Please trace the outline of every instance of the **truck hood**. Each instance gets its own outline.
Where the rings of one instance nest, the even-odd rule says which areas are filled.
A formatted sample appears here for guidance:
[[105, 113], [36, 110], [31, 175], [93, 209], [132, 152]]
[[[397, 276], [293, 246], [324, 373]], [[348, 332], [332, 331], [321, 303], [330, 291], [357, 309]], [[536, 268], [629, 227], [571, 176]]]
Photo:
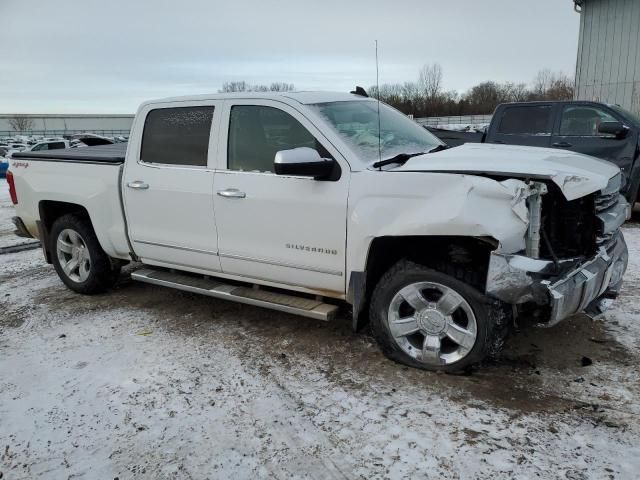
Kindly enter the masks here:
[[619, 173], [619, 168], [612, 163], [574, 152], [554, 149], [505, 145], [479, 144], [467, 144], [435, 153], [417, 156], [412, 158], [402, 166], [391, 171], [460, 173], [492, 175], [518, 178], [549, 179], [559, 186], [567, 200], [573, 200], [605, 188], [612, 177]]

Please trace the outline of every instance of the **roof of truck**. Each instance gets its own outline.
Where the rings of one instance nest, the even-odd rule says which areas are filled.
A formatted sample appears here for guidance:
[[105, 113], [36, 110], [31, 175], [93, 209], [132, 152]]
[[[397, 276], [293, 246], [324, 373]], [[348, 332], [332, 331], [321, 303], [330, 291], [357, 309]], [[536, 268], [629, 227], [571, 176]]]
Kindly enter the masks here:
[[308, 91], [298, 91], [296, 92], [241, 92], [182, 96], [151, 100], [143, 103], [142, 105], [160, 103], [183, 102], [195, 101], [237, 99], [255, 99], [278, 100], [285, 98], [297, 101], [302, 104], [308, 104], [355, 100], [371, 100], [370, 98], [354, 94], [342, 92]]

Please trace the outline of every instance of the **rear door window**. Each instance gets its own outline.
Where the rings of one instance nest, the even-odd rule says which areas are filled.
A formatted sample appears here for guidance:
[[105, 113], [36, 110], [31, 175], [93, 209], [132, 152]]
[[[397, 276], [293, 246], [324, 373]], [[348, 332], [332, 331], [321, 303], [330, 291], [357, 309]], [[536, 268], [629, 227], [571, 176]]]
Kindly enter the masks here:
[[214, 109], [213, 105], [193, 107], [161, 108], [150, 111], [145, 120], [140, 157], [143, 162], [174, 165], [207, 166], [209, 139]]
[[498, 131], [499, 134], [513, 135], [550, 135], [552, 128], [552, 105], [535, 106], [520, 106], [506, 107], [499, 124]]
[[62, 142], [55, 142], [49, 144], [49, 150], [58, 149], [63, 149], [65, 148], [65, 144]]

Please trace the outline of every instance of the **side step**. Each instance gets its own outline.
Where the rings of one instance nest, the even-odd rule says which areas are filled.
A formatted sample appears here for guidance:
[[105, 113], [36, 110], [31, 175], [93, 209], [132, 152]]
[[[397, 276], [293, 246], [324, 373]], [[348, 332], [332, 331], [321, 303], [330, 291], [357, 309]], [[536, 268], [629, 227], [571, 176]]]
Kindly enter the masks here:
[[251, 288], [252, 287], [226, 284], [217, 279], [196, 276], [175, 272], [145, 268], [135, 271], [130, 275], [133, 280], [205, 295], [212, 297], [276, 310], [288, 313], [325, 321], [331, 320], [336, 314], [338, 307], [318, 300], [292, 295]]

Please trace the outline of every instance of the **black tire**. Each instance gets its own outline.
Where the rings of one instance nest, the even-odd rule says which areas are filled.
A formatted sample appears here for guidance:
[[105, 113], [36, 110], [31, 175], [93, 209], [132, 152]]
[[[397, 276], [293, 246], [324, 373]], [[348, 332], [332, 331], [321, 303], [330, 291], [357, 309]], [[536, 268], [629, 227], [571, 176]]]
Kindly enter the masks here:
[[[67, 287], [76, 292], [89, 295], [105, 292], [117, 282], [120, 271], [120, 263], [111, 259], [104, 251], [100, 245], [90, 221], [86, 218], [71, 214], [67, 214], [58, 218], [53, 224], [49, 237], [50, 241], [49, 249], [54, 267], [60, 278]], [[82, 281], [74, 280], [64, 272], [58, 253], [57, 242], [62, 232], [69, 230], [77, 232], [85, 243], [90, 260], [90, 266], [88, 277]]]
[[[487, 355], [496, 353], [501, 346], [508, 327], [510, 315], [505, 305], [489, 299], [471, 286], [452, 276], [406, 260], [401, 260], [388, 270], [380, 279], [373, 292], [370, 308], [370, 322], [373, 335], [386, 356], [395, 361], [415, 368], [453, 373], [466, 371], [474, 365], [482, 361]], [[475, 315], [476, 335], [474, 344], [462, 359], [450, 363], [437, 365], [426, 363], [411, 356], [404, 351], [391, 333], [388, 322], [389, 310], [394, 297], [405, 287], [422, 282], [428, 282], [440, 284], [452, 290], [465, 300]]]

